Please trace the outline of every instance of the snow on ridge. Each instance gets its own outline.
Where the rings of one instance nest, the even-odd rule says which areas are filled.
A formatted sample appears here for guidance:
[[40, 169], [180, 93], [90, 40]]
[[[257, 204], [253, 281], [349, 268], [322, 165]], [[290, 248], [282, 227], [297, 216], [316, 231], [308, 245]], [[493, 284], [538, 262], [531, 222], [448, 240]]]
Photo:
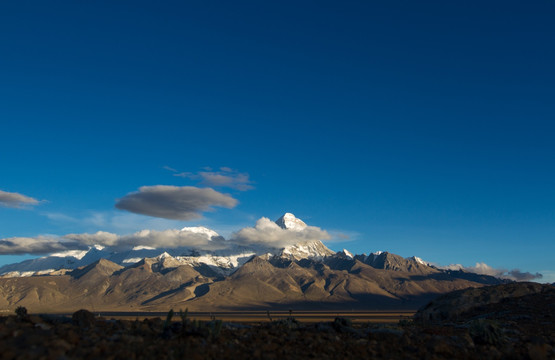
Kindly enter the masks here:
[[141, 258], [127, 258], [122, 261], [123, 264], [133, 264], [137, 263], [143, 259]]
[[156, 258], [160, 260], [167, 258], [173, 258], [168, 252], [164, 251], [164, 252], [157, 256]]
[[425, 261], [419, 257], [414, 256], [411, 258], [417, 262], [417, 263], [428, 266], [428, 262]]
[[333, 255], [335, 253], [329, 249], [320, 241], [316, 240], [292, 245], [286, 247], [281, 250], [281, 256], [291, 257], [297, 259], [305, 258], [314, 259], [321, 259], [327, 256]]
[[354, 259], [354, 255], [346, 249], [343, 249], [342, 252], [348, 257], [352, 259], [353, 257]]
[[188, 265], [197, 265], [204, 264], [212, 267], [216, 267], [222, 269], [234, 269], [243, 264], [256, 254], [255, 252], [247, 252], [234, 255], [226, 256], [220, 256], [208, 254], [205, 254], [197, 256], [179, 256], [175, 257], [180, 263]]
[[68, 250], [63, 252], [53, 253], [48, 256], [61, 258], [68, 257], [73, 257], [80, 260], [87, 254], [89, 250]]

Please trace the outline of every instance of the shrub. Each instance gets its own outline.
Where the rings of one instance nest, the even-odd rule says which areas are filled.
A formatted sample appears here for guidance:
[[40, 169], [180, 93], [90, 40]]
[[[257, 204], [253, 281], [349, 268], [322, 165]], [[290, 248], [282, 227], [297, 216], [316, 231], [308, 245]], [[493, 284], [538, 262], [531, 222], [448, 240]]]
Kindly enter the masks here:
[[470, 322], [469, 327], [469, 331], [470, 335], [476, 343], [481, 344], [494, 345], [498, 345], [503, 344], [506, 340], [502, 330], [496, 322], [484, 319], [477, 319]]
[[17, 317], [19, 320], [23, 320], [23, 319], [27, 318], [28, 314], [26, 307], [20, 306], [15, 309], [15, 313]]

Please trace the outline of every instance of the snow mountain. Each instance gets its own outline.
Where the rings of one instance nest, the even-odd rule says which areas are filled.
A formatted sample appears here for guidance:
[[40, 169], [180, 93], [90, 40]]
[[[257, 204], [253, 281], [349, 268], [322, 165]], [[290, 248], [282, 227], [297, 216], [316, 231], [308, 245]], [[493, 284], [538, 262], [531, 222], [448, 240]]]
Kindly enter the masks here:
[[[193, 233], [202, 237], [211, 242], [217, 242], [223, 246], [218, 250], [201, 250], [189, 247], [165, 248], [157, 248], [146, 246], [137, 246], [127, 249], [107, 247], [95, 245], [86, 250], [74, 250], [62, 252], [39, 258], [24, 261], [19, 263], [6, 265], [0, 268], [0, 276], [7, 277], [16, 277], [60, 273], [86, 266], [101, 259], [105, 259], [122, 266], [129, 266], [137, 263], [146, 258], [160, 258], [175, 265], [189, 265], [196, 269], [224, 276], [232, 273], [255, 255], [262, 255], [277, 256], [297, 260], [306, 258], [323, 260], [326, 256], [331, 256], [335, 253], [326, 247], [321, 241], [307, 241], [277, 249], [258, 245], [250, 247], [227, 241], [214, 230], [200, 226], [195, 227], [184, 227], [179, 231]], [[286, 213], [274, 222], [284, 230], [298, 232], [308, 227], [304, 222], [290, 213]], [[169, 267], [166, 263], [161, 267]]]
[[[169, 308], [186, 308], [197, 311], [227, 311], [234, 309], [302, 308], [312, 310], [316, 308], [329, 309], [417, 309], [439, 294], [455, 290], [501, 283], [508, 280], [461, 271], [444, 270], [430, 266], [418, 257], [406, 258], [386, 252], [355, 255], [345, 249], [336, 253], [327, 248], [322, 242], [309, 235], [315, 230], [290, 213], [286, 213], [273, 224], [264, 219], [264, 230], [279, 237], [282, 248], [264, 246], [253, 237], [254, 246], [235, 240], [226, 240], [214, 231], [204, 227], [187, 227], [177, 231], [193, 233], [196, 241], [200, 237], [210, 250], [189, 247], [157, 248], [143, 245], [125, 248], [94, 246], [82, 251], [66, 251], [0, 268], [0, 307], [13, 311], [18, 306], [24, 306], [36, 312], [65, 312], [82, 308], [83, 304], [93, 304], [98, 310], [111, 311], [165, 311]], [[256, 228], [249, 228], [249, 235], [256, 234]], [[291, 239], [302, 239], [306, 236], [309, 240], [299, 242]]]
[[[349, 268], [359, 262], [375, 269], [390, 270], [425, 275], [439, 272], [440, 270], [417, 257], [404, 258], [398, 255], [380, 251], [369, 254], [355, 255], [345, 249], [336, 253], [328, 248], [319, 240], [309, 240], [296, 243], [279, 248], [274, 248], [258, 244], [249, 246], [225, 239], [214, 230], [200, 226], [196, 227], [185, 227], [178, 231], [185, 233], [191, 233], [204, 239], [209, 244], [215, 244], [215, 250], [203, 250], [191, 247], [157, 248], [142, 245], [129, 248], [107, 247], [96, 245], [84, 250], [74, 250], [56, 253], [42, 257], [0, 267], [0, 277], [6, 278], [15, 277], [27, 277], [37, 275], [62, 275], [70, 271], [84, 267], [103, 259], [124, 267], [136, 266], [147, 262], [152, 271], [161, 272], [187, 265], [205, 277], [228, 277], [256, 256], [274, 263], [287, 263], [307, 260], [332, 266]], [[274, 222], [282, 229], [291, 232], [293, 238], [309, 226], [291, 213], [286, 213]]]

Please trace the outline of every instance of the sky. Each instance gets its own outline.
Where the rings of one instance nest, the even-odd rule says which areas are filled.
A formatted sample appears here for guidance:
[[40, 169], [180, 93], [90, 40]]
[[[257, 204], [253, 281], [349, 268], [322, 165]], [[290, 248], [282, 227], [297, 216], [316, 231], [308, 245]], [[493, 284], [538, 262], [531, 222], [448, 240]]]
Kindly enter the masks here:
[[384, 250], [404, 256], [418, 256], [437, 264], [451, 264], [544, 274], [538, 281], [555, 282], [555, 2], [463, 1], [342, 1], [164, 1], [129, 1], [21, 1], [0, 3], [0, 246], [0, 265], [43, 255], [40, 244], [72, 234], [91, 234], [101, 231], [124, 237], [146, 228], [161, 231], [189, 226], [207, 226], [229, 239], [264, 216], [274, 221], [287, 211], [329, 235], [324, 243], [332, 249], [363, 253]]

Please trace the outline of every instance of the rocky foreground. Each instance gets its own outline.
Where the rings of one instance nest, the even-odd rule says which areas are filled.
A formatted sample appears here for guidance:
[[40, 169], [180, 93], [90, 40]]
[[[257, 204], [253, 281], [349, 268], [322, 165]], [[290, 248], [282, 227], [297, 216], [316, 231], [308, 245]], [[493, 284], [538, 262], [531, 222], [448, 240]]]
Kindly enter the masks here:
[[18, 314], [0, 318], [0, 359], [145, 359], [154, 358], [167, 359], [240, 359], [245, 358], [268, 359], [361, 359], [366, 358], [391, 359], [555, 359], [555, 286], [530, 283], [514, 283], [456, 292], [440, 297], [419, 311], [412, 320], [389, 325], [363, 324], [352, 324], [348, 318], [338, 318], [332, 322], [309, 324], [298, 323], [293, 316], [283, 320], [254, 324], [223, 323], [219, 321], [201, 322], [189, 319], [186, 314], [169, 314], [168, 319], [150, 319], [139, 321], [99, 319], [86, 310], [75, 312], [71, 318], [45, 315], [28, 315], [23, 308], [18, 309]]

